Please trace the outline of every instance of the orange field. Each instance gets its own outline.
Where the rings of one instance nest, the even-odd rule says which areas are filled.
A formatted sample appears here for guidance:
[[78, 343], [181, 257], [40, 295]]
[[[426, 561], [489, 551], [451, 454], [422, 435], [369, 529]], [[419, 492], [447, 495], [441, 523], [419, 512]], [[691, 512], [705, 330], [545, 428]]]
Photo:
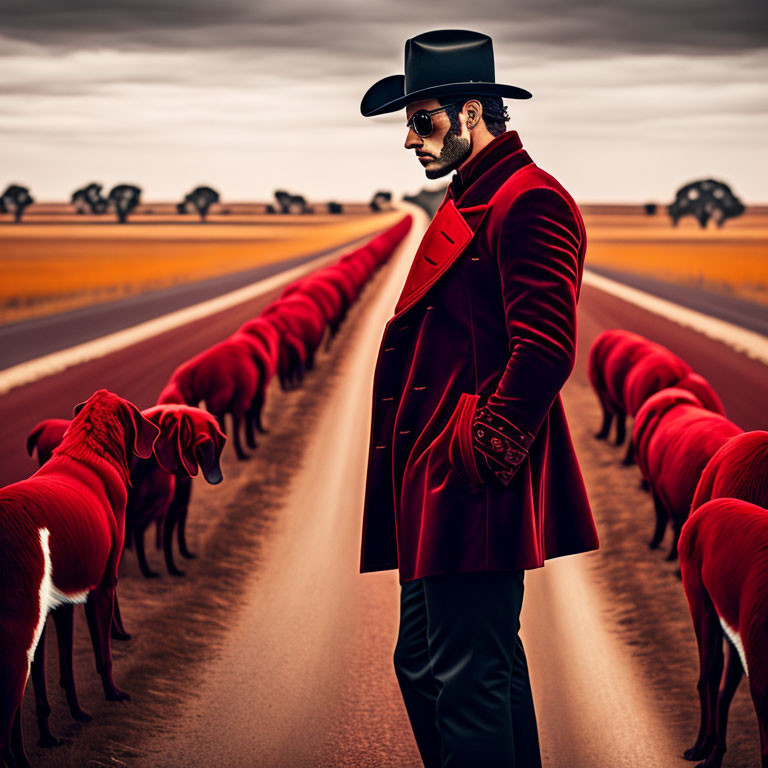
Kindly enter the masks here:
[[[141, 206], [125, 225], [118, 224], [110, 213], [102, 216], [76, 215], [68, 204], [44, 203], [32, 205], [19, 225], [12, 222], [10, 215], [0, 215], [0, 324], [129, 296], [144, 291], [242, 270], [347, 242], [392, 224], [401, 213], [372, 213], [366, 204], [345, 204], [343, 215], [328, 215], [321, 206], [312, 214], [271, 215], [264, 213], [264, 203], [238, 203], [214, 208], [204, 224], [193, 214], [179, 216], [170, 202]], [[711, 224], [705, 231], [691, 218], [683, 219], [675, 229], [662, 209], [656, 216], [647, 216], [640, 205], [582, 205], [589, 240], [585, 266], [603, 265], [735, 295], [768, 304], [768, 207], [752, 206], [742, 217], [727, 222], [721, 230]]]
[[138, 214], [122, 225], [115, 222], [113, 216], [75, 215], [67, 205], [32, 206], [20, 224], [13, 223], [8, 215], [0, 217], [0, 324], [116, 299], [183, 282], [192, 282], [330, 248], [360, 238], [393, 224], [402, 214], [398, 212], [372, 213], [367, 206], [347, 206], [344, 215], [312, 214], [268, 215], [247, 210], [233, 210], [230, 215], [213, 215], [203, 224], [196, 215], [178, 216], [160, 206], [151, 214]]
[[646, 216], [641, 206], [581, 205], [589, 239], [585, 266], [600, 265], [649, 275], [666, 281], [697, 285], [708, 290], [731, 294], [768, 304], [768, 207], [754, 206], [739, 218], [727, 221], [720, 230], [711, 223], [707, 229], [702, 229], [692, 217], [682, 219], [677, 227], [672, 227], [669, 217], [662, 210], [654, 216]]

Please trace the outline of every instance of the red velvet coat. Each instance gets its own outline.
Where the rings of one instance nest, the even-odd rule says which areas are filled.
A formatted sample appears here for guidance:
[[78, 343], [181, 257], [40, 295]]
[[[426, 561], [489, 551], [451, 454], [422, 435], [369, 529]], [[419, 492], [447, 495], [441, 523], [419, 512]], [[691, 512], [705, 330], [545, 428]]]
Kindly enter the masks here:
[[586, 244], [583, 222], [574, 201], [555, 179], [532, 163], [515, 132], [506, 132], [493, 140], [455, 176], [418, 249], [394, 313], [385, 326], [374, 376], [372, 421], [364, 503], [361, 572], [399, 568], [400, 582], [433, 574], [491, 570], [530, 569], [543, 566], [545, 559], [598, 549], [598, 536], [559, 393], [574, 367], [576, 345], [576, 312]]

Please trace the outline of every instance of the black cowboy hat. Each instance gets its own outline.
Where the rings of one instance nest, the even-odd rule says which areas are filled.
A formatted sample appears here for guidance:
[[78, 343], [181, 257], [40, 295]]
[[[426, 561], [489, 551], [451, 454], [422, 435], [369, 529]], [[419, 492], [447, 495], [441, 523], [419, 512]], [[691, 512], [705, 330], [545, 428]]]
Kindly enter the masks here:
[[405, 75], [391, 75], [378, 81], [368, 89], [361, 102], [361, 112], [365, 117], [396, 111], [404, 107], [407, 103], [448, 94], [475, 96], [487, 95], [521, 99], [531, 98], [532, 94], [525, 89], [510, 85], [496, 83], [492, 42], [490, 37], [481, 33], [465, 30], [436, 30], [421, 34], [405, 42]]

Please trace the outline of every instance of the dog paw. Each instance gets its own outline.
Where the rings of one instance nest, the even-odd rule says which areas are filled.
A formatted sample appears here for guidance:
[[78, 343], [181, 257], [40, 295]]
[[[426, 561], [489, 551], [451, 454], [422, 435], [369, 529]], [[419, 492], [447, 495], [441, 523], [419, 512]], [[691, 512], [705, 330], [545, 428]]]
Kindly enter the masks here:
[[709, 756], [711, 750], [711, 746], [704, 743], [697, 742], [697, 743], [683, 753], [683, 758], [690, 761], [700, 760]]
[[38, 741], [38, 746], [45, 748], [53, 748], [61, 746], [65, 743], [62, 739], [58, 739], [48, 732], [48, 734], [42, 735]]
[[126, 701], [130, 700], [130, 695], [127, 693], [116, 688], [106, 694], [106, 699], [110, 701]]
[[78, 722], [86, 723], [92, 721], [92, 716], [85, 711], [81, 709], [71, 711], [71, 714], [74, 720]]

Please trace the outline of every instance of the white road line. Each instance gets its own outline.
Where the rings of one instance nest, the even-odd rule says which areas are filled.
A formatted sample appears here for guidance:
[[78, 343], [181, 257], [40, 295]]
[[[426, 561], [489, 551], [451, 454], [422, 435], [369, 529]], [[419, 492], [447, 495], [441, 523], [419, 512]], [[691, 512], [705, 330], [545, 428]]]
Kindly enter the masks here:
[[24, 362], [0, 371], [0, 396], [14, 388], [25, 385], [72, 367], [104, 356], [165, 332], [219, 312], [246, 301], [263, 295], [304, 275], [330, 262], [335, 261], [350, 248], [346, 246], [335, 251], [228, 293], [96, 339]]
[[670, 320], [683, 326], [689, 327], [702, 334], [726, 344], [739, 352], [764, 364], [768, 364], [768, 337], [725, 321], [677, 304], [597, 274], [585, 268], [582, 282]]

